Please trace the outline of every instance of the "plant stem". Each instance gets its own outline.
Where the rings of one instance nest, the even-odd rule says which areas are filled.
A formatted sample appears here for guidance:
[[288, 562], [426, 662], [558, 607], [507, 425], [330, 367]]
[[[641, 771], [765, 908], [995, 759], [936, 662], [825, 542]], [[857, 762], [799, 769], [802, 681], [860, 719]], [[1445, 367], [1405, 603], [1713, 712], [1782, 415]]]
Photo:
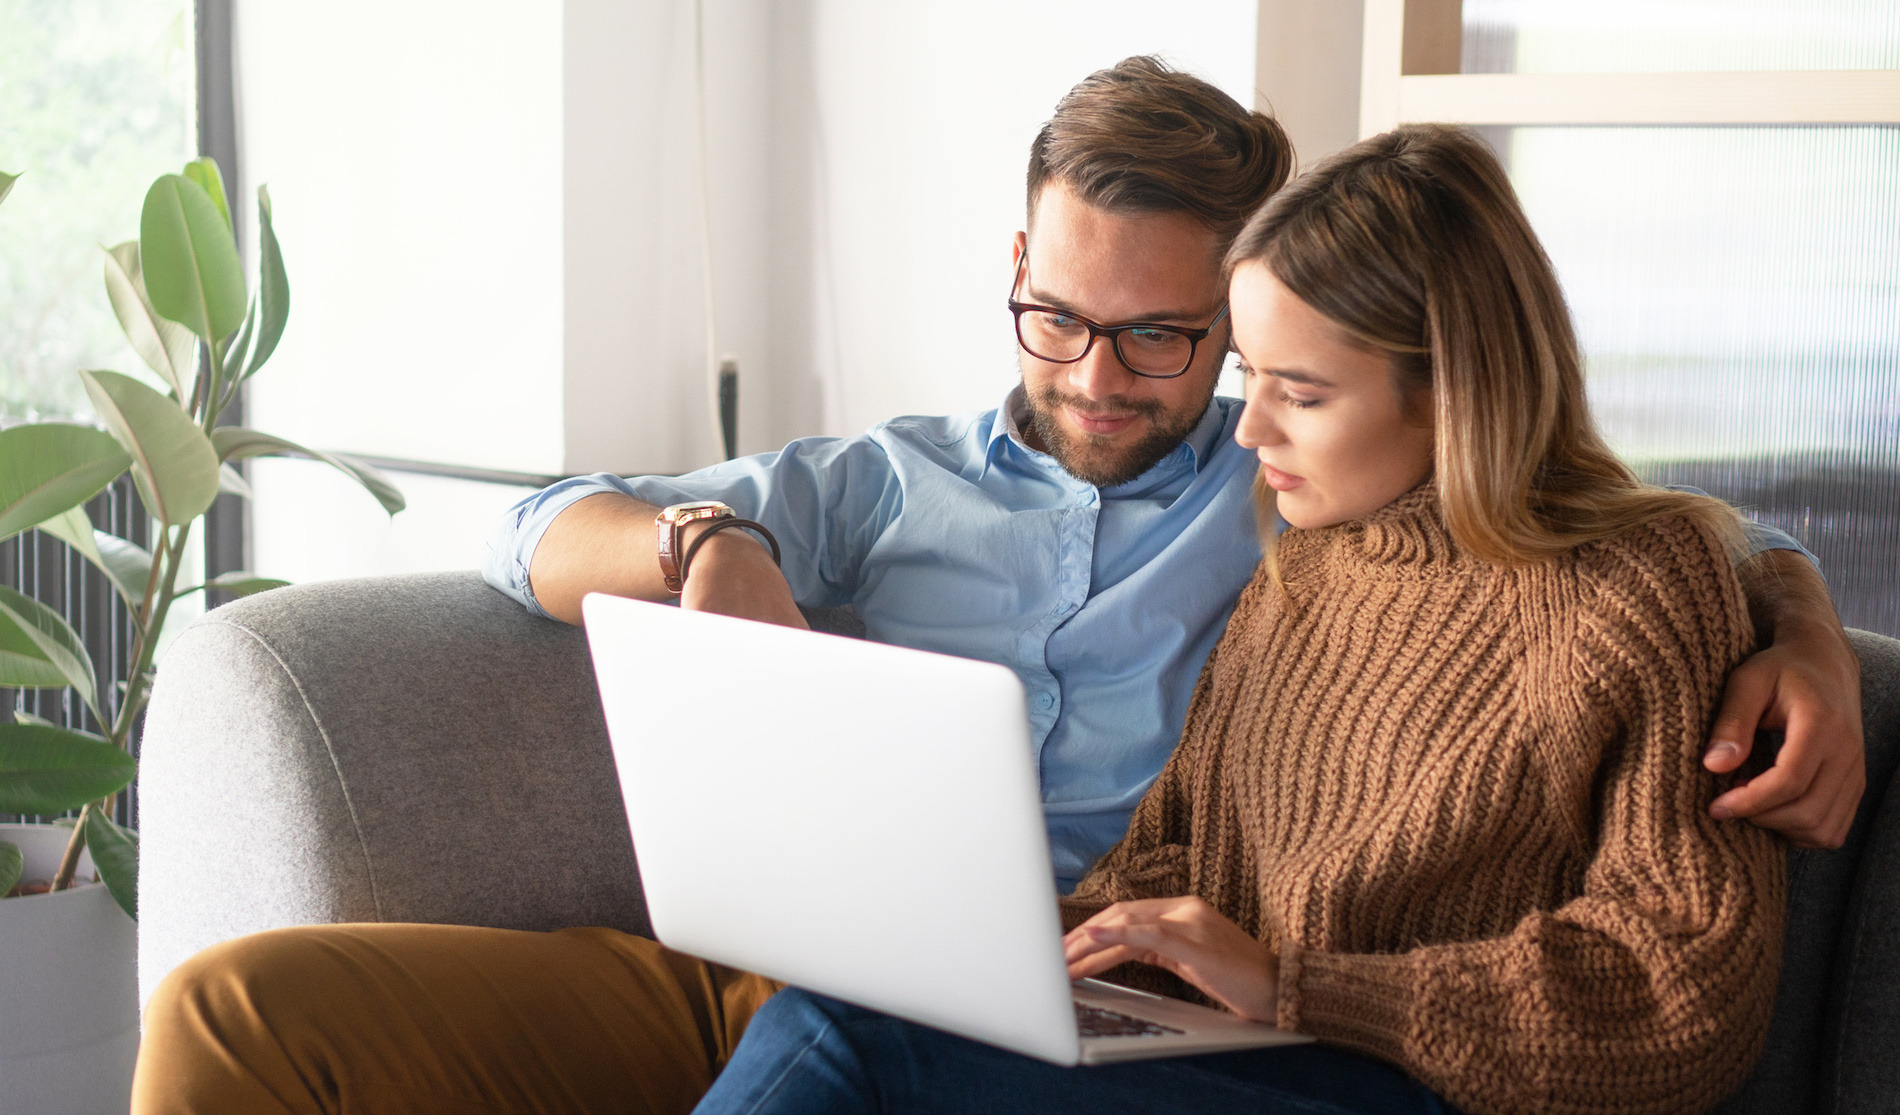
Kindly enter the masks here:
[[[178, 569], [193, 524], [188, 522], [174, 529], [161, 522], [160, 531], [163, 544], [154, 556], [153, 575], [149, 578], [145, 609], [149, 609], [147, 622], [139, 628], [133, 650], [133, 666], [110, 730], [109, 740], [123, 750], [129, 750], [129, 736], [147, 697], [151, 662], [170, 607], [176, 596]], [[65, 890], [70, 884], [85, 843], [85, 821], [98, 803], [89, 803], [83, 808], [49, 891]], [[162, 578], [157, 574], [161, 561], [164, 568]]]
[[157, 603], [144, 630], [139, 632], [133, 654], [133, 669], [126, 682], [127, 688], [118, 708], [109, 739], [123, 749], [127, 747], [132, 726], [144, 703], [151, 660], [155, 653], [157, 640], [176, 594], [176, 584], [179, 562], [191, 528], [189, 522], [176, 529], [163, 551], [164, 573], [156, 592]]
[[49, 894], [69, 887], [80, 855], [84, 848], [86, 823], [96, 804], [88, 802], [82, 809], [49, 889]]
[[138, 610], [133, 617], [138, 635], [141, 639], [150, 626], [150, 619], [155, 605], [164, 549], [155, 549], [148, 573], [148, 577]]
[[[177, 576], [182, 555], [191, 531], [191, 521], [174, 527], [161, 521], [159, 525], [161, 545], [155, 549], [143, 597], [134, 619], [136, 631], [132, 669], [109, 732], [110, 742], [129, 752], [130, 734], [147, 698], [151, 663], [170, 608], [177, 595]], [[202, 404], [205, 409], [196, 416], [208, 436], [222, 410], [223, 378], [222, 373], [223, 345], [215, 340], [207, 342], [207, 370], [194, 381], [193, 397], [185, 402], [188, 410]], [[96, 809], [112, 807], [117, 795], [83, 807], [48, 892], [69, 888], [85, 843], [85, 822]]]
[[235, 402], [245, 379], [241, 367], [238, 372], [225, 387], [222, 397], [219, 401], [215, 415], [221, 417], [227, 408]]
[[221, 342], [215, 340], [208, 343], [210, 375], [210, 381], [205, 399], [205, 411], [200, 417], [200, 423], [207, 436], [215, 426], [222, 409], [224, 348]]

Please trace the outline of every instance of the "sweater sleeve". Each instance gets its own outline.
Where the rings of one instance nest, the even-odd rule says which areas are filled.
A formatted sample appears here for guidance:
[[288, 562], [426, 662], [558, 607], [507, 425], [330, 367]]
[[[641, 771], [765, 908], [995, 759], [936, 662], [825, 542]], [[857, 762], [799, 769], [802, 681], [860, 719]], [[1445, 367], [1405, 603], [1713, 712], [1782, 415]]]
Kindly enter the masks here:
[[1281, 1025], [1396, 1062], [1454, 1103], [1476, 1112], [1669, 1112], [1705, 1109], [1739, 1085], [1760, 1049], [1773, 1004], [1780, 956], [1784, 852], [1776, 837], [1745, 821], [1716, 822], [1707, 815], [1719, 782], [1699, 765], [1705, 737], [1729, 669], [1746, 654], [1752, 633], [1730, 560], [1710, 534], [1679, 520], [1664, 520], [1580, 552], [1575, 607], [1553, 641], [1554, 684], [1546, 695], [1546, 753], [1593, 766], [1594, 851], [1577, 896], [1554, 910], [1528, 915], [1507, 936], [1378, 955], [1346, 955], [1282, 945]]

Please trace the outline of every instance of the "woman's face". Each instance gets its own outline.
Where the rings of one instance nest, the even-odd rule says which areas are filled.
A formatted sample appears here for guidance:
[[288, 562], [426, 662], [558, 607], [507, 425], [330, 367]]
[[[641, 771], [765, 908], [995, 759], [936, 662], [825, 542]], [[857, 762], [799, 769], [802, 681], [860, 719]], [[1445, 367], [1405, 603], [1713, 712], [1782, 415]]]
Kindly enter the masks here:
[[1359, 347], [1338, 327], [1288, 290], [1264, 264], [1248, 263], [1236, 268], [1229, 291], [1235, 343], [1247, 372], [1246, 404], [1236, 435], [1238, 443], [1257, 452], [1264, 481], [1277, 491], [1277, 510], [1289, 525], [1317, 529], [1369, 515], [1419, 484], [1430, 473], [1433, 441], [1428, 388], [1404, 397], [1390, 356]]

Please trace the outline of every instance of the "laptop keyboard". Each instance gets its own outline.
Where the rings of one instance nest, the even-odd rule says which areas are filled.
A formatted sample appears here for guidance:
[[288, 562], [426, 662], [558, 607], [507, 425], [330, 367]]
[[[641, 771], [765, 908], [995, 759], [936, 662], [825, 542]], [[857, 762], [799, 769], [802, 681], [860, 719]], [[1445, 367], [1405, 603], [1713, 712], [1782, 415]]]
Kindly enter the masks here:
[[1180, 1029], [1154, 1023], [1119, 1012], [1078, 1002], [1074, 1004], [1078, 1029], [1082, 1037], [1117, 1037], [1158, 1036], [1183, 1033]]

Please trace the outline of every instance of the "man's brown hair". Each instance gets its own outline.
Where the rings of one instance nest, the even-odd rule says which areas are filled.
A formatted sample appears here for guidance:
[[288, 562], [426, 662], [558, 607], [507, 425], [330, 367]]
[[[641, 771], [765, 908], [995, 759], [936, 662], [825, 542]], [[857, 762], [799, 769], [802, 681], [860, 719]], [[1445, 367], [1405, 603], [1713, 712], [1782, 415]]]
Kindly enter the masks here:
[[1029, 218], [1032, 224], [1042, 188], [1054, 181], [1066, 182], [1084, 202], [1116, 214], [1188, 212], [1229, 242], [1248, 217], [1287, 181], [1294, 157], [1284, 130], [1269, 116], [1245, 109], [1231, 97], [1202, 79], [1177, 71], [1152, 56], [1135, 56], [1090, 75], [1067, 92], [1032, 144], [1027, 178]]

